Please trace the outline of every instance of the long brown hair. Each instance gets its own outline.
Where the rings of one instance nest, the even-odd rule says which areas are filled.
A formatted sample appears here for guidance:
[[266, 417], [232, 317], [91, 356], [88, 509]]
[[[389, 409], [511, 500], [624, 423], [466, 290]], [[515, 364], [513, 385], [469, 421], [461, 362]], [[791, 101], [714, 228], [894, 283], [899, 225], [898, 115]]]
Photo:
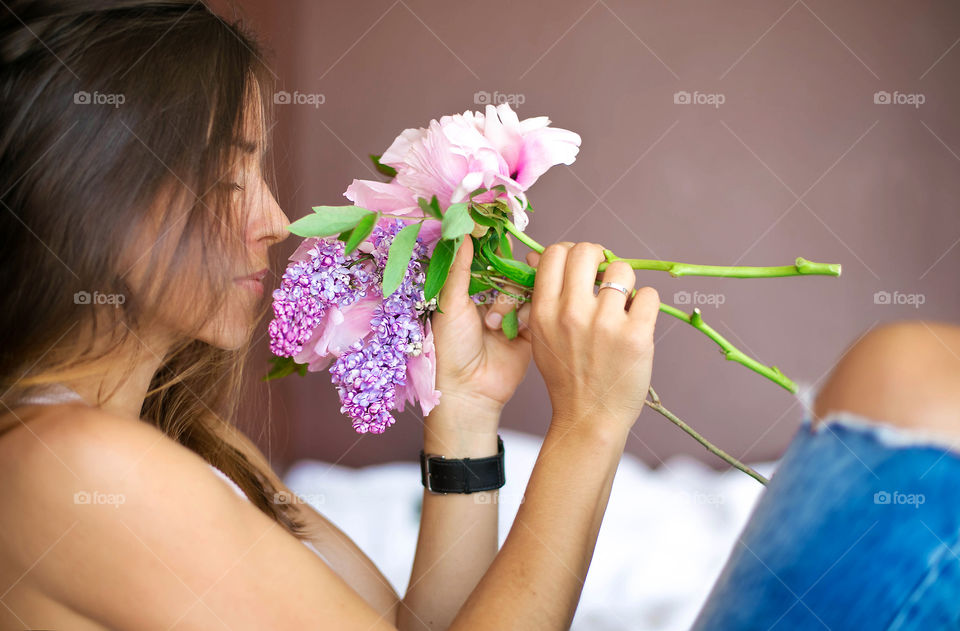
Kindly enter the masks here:
[[[198, 313], [217, 314], [232, 283], [224, 262], [244, 260], [246, 245], [242, 236], [248, 209], [238, 208], [228, 177], [252, 121], [261, 125], [263, 143], [269, 138], [273, 89], [261, 45], [238, 23], [227, 23], [198, 1], [90, 0], [70, 1], [10, 0], [0, 12], [0, 279], [5, 301], [0, 317], [0, 400], [6, 407], [39, 386], [90, 376], [96, 362], [133, 342], [162, 305], [185, 304]], [[299, 538], [305, 536], [294, 506], [281, 501], [269, 477], [224, 438], [232, 434], [249, 346], [227, 351], [197, 340], [200, 322], [163, 356], [141, 411], [141, 417], [228, 474], [257, 506]], [[149, 271], [138, 294], [130, 292], [128, 273], [136, 261]], [[266, 298], [259, 305], [259, 323], [269, 308]], [[151, 235], [145, 252], [139, 251], [145, 235]]]

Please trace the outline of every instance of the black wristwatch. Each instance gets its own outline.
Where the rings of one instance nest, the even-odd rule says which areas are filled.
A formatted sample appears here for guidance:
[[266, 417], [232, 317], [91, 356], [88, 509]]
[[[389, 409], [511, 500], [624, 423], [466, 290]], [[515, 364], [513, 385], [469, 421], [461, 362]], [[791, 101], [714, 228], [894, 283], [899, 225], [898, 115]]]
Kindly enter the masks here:
[[502, 438], [498, 435], [498, 453], [494, 456], [475, 458], [449, 459], [439, 455], [426, 454], [422, 449], [420, 453], [421, 482], [428, 491], [435, 493], [469, 493], [499, 489], [505, 484], [504, 461], [504, 448]]

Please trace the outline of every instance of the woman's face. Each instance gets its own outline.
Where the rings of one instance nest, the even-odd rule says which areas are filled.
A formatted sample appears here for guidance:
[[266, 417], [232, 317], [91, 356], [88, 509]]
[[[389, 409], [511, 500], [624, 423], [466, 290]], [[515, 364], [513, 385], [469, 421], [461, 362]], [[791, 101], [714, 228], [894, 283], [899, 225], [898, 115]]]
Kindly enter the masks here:
[[249, 145], [249, 151], [244, 151], [233, 175], [225, 184], [231, 187], [236, 208], [250, 209], [242, 237], [246, 258], [236, 264], [227, 298], [223, 307], [201, 332], [200, 339], [212, 345], [227, 349], [236, 349], [245, 343], [264, 302], [267, 287], [273, 286], [275, 277], [269, 266], [268, 248], [286, 238], [290, 233], [285, 229], [289, 222], [266, 183], [263, 172], [261, 145], [257, 143]]
[[[245, 134], [229, 169], [215, 186], [225, 189], [229, 201], [227, 210], [233, 217], [245, 219], [229, 231], [230, 247], [204, 244], [206, 258], [198, 255], [183, 263], [180, 272], [174, 272], [172, 292], [158, 304], [147, 330], [138, 335], [157, 340], [161, 346], [168, 340], [189, 336], [219, 348], [235, 351], [246, 343], [270, 299], [265, 290], [274, 284], [275, 275], [269, 268], [268, 248], [289, 236], [287, 219], [265, 181], [263, 170], [263, 134], [258, 120], [250, 125], [256, 132]], [[161, 269], [175, 260], [174, 245], [181, 237], [184, 227], [174, 213], [166, 213], [137, 249], [139, 254], [158, 247], [162, 262]], [[130, 280], [133, 291], [150, 293], [147, 256], [142, 256], [131, 268]], [[219, 310], [202, 306], [215, 297], [205, 280], [205, 272], [216, 274], [227, 286]], [[208, 219], [217, 221], [211, 214]]]

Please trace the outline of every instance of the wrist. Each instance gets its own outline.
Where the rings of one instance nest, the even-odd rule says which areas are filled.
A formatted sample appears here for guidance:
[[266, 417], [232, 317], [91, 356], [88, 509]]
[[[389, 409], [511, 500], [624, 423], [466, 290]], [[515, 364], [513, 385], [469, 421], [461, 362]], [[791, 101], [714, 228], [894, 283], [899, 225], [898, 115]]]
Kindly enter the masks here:
[[491, 456], [497, 454], [497, 434], [499, 426], [500, 406], [489, 404], [458, 393], [442, 393], [440, 402], [424, 420], [424, 451], [452, 458], [479, 457]]
[[599, 447], [606, 447], [623, 450], [630, 432], [630, 426], [620, 420], [599, 414], [569, 414], [554, 412], [547, 433], [557, 441], [566, 437], [582, 442], [594, 443]]
[[486, 418], [500, 417], [499, 416], [505, 404], [481, 394], [460, 389], [442, 387], [438, 384], [437, 388], [442, 392], [438, 405], [433, 409], [443, 408], [445, 404], [449, 407], [469, 411], [474, 414]]

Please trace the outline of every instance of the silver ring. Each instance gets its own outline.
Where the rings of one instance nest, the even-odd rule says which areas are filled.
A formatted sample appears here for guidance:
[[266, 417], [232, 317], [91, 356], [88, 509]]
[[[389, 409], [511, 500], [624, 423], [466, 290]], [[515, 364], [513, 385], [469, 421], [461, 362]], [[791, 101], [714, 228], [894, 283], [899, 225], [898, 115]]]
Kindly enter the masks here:
[[628, 297], [630, 292], [626, 287], [617, 283], [609, 281], [604, 281], [599, 287], [600, 291], [604, 288], [612, 288], [617, 290], [621, 292], [626, 297]]

